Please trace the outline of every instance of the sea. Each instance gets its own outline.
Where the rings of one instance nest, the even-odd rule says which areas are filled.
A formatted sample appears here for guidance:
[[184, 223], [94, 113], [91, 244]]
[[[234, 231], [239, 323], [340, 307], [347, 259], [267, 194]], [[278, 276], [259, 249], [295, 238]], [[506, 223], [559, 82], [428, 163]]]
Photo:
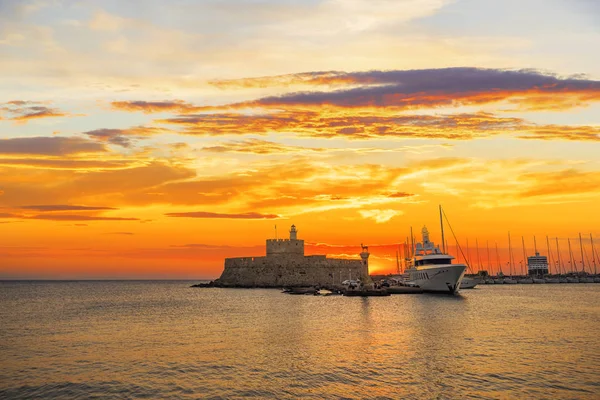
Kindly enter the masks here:
[[234, 399], [243, 398], [274, 399], [599, 399], [600, 393], [600, 284], [522, 285], [483, 285], [455, 296], [426, 294], [365, 298], [334, 296], [289, 295], [273, 289], [190, 288], [190, 281], [0, 281], [0, 399], [63, 398], [67, 399], [178, 398]]

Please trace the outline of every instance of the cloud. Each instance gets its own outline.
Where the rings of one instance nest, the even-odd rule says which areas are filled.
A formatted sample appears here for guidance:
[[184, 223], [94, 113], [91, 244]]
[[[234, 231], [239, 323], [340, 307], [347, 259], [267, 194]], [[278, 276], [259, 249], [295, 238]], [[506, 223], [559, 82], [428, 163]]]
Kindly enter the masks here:
[[110, 104], [113, 109], [121, 111], [150, 113], [171, 112], [186, 113], [198, 111], [204, 109], [201, 107], [195, 106], [182, 100], [166, 100], [164, 101], [114, 101]]
[[72, 159], [58, 159], [36, 158], [0, 158], [0, 165], [15, 167], [28, 167], [32, 169], [42, 168], [47, 169], [70, 170], [74, 170], [83, 169], [87, 170], [94, 169], [122, 169], [131, 165], [133, 161], [127, 160], [106, 160]]
[[211, 109], [298, 107], [314, 107], [331, 106], [345, 108], [368, 107], [393, 107], [397, 109], [429, 108], [492, 103], [508, 100], [529, 104], [546, 104], [543, 108], [553, 108], [553, 101], [559, 101], [562, 108], [574, 107], [600, 100], [600, 81], [577, 78], [563, 78], [531, 70], [505, 70], [462, 67], [458, 68], [354, 72], [350, 73], [337, 71], [317, 72], [275, 76], [269, 81], [269, 77], [243, 79], [234, 81], [218, 81], [218, 85], [222, 86], [240, 85], [244, 87], [255, 86], [275, 86], [282, 83], [289, 84], [307, 84], [312, 85], [337, 84], [352, 85], [350, 88], [331, 91], [321, 91], [290, 93], [279, 96], [264, 97], [253, 101], [231, 104]]
[[397, 215], [402, 215], [404, 212], [390, 209], [381, 210], [379, 209], [374, 209], [372, 210], [359, 210], [359, 212], [363, 218], [374, 219], [376, 223], [383, 223], [387, 222]]
[[132, 145], [135, 140], [140, 139], [146, 136], [168, 132], [163, 128], [137, 126], [127, 129], [100, 129], [84, 132], [82, 133], [91, 138], [106, 142], [123, 147], [128, 148]]
[[44, 220], [61, 221], [139, 221], [139, 218], [110, 217], [100, 216], [76, 215], [54, 214], [42, 214], [40, 215], [35, 215], [26, 217], [26, 219]]
[[254, 212], [241, 213], [237, 214], [214, 213], [210, 212], [182, 212], [178, 213], [168, 213], [164, 215], [171, 217], [200, 218], [212, 218], [235, 219], [273, 219], [280, 218], [280, 215], [270, 214], [262, 214]]
[[403, 198], [408, 197], [415, 196], [415, 194], [403, 192], [395, 192], [390, 194], [389, 193], [388, 197], [393, 198]]
[[77, 137], [29, 137], [27, 138], [18, 138], [0, 139], [0, 154], [9, 154], [38, 155], [61, 156], [83, 153], [98, 153], [106, 151], [105, 147], [101, 144]]
[[90, 211], [113, 210], [117, 209], [113, 207], [100, 207], [90, 206], [68, 205], [60, 205], [37, 205], [19, 206], [20, 209], [40, 211], [48, 212], [61, 211]]
[[54, 108], [52, 108], [42, 105], [43, 103], [19, 100], [14, 100], [0, 105], [0, 111], [4, 111], [9, 115], [8, 119], [19, 122], [27, 122], [34, 119], [39, 119], [43, 118], [71, 116], [71, 114], [66, 113]]
[[182, 133], [193, 135], [227, 135], [266, 134], [276, 132], [297, 134], [302, 136], [328, 138], [339, 137], [351, 139], [366, 139], [380, 137], [464, 139], [489, 136], [501, 133], [518, 131], [524, 129], [525, 123], [521, 118], [499, 117], [483, 112], [467, 114], [441, 115], [396, 115], [350, 114], [342, 112], [312, 111], [282, 111], [269, 114], [246, 115], [233, 113], [221, 114], [193, 114], [158, 120], [157, 122], [182, 126]]

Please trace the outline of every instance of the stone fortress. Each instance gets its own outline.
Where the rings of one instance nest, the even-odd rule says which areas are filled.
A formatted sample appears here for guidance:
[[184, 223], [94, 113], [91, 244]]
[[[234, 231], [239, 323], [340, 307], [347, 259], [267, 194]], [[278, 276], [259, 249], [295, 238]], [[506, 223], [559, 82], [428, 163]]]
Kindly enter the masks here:
[[298, 230], [292, 224], [289, 239], [266, 239], [266, 256], [226, 258], [224, 270], [220, 278], [215, 281], [215, 286], [226, 287], [294, 287], [313, 286], [330, 287], [339, 285], [346, 280], [355, 280], [359, 279], [363, 282], [369, 282], [368, 267], [369, 252], [367, 246], [362, 246], [361, 259], [352, 260], [327, 258], [326, 255], [304, 256], [304, 241], [297, 238]]

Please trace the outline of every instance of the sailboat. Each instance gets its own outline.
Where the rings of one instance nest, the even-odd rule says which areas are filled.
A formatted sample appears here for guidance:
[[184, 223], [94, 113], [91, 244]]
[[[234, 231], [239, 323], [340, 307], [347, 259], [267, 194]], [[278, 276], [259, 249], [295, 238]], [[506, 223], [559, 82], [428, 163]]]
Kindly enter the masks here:
[[557, 254], [559, 270], [559, 282], [562, 283], [568, 283], [568, 279], [566, 277], [562, 277], [562, 271], [563, 269], [562, 264], [562, 260], [560, 254], [560, 250], [558, 242], [558, 238], [556, 236], [556, 242]]
[[494, 279], [494, 284], [503, 284], [504, 282], [503, 278], [502, 280], [503, 275], [502, 268], [499, 257], [497, 242], [495, 242], [496, 258], [496, 259], [498, 266], [498, 270], [497, 279]]
[[[465, 276], [461, 282], [460, 289], [472, 289], [476, 287], [478, 283], [478, 281], [474, 278]], [[466, 250], [467, 248], [467, 264], [470, 268], [471, 265], [470, 252], [469, 253], [468, 238], [466, 244], [467, 245]], [[472, 269], [469, 271], [473, 272]]]
[[[576, 271], [576, 267], [570, 243], [570, 238], [568, 238], [568, 244], [569, 254], [571, 269], [574, 267], [575, 271], [571, 270], [570, 273], [575, 273]], [[575, 276], [570, 276], [572, 277], [567, 277], [568, 284], [569, 283], [579, 283], [579, 279]]]

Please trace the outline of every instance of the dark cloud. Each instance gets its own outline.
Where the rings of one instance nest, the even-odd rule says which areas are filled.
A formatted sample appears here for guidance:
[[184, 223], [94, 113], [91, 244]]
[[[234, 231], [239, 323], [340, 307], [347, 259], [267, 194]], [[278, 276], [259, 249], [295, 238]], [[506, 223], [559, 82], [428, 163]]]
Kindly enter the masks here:
[[388, 195], [388, 197], [393, 198], [402, 198], [415, 196], [415, 194], [403, 192], [396, 192]]
[[40, 211], [48, 212], [59, 211], [89, 211], [112, 210], [116, 210], [116, 208], [110, 207], [94, 207], [90, 206], [68, 205], [29, 205], [19, 207], [20, 209]]
[[30, 219], [43, 220], [64, 221], [138, 221], [138, 218], [109, 217], [101, 216], [73, 215], [56, 214], [44, 214], [40, 215], [29, 216], [25, 218]]
[[105, 152], [105, 147], [101, 144], [77, 137], [30, 137], [26, 138], [12, 138], [0, 140], [0, 154], [16, 154], [39, 155], [61, 156], [82, 153]]
[[84, 132], [84, 134], [91, 138], [127, 148], [133, 144], [135, 140], [143, 138], [145, 136], [167, 132], [167, 130], [163, 128], [148, 127], [142, 126], [138, 126], [127, 129], [100, 129]]
[[19, 100], [14, 100], [0, 105], [0, 110], [4, 111], [9, 114], [9, 119], [16, 121], [25, 122], [33, 119], [68, 116], [71, 115], [54, 108], [52, 108], [42, 105], [43, 103]]
[[235, 219], [275, 219], [281, 217], [274, 214], [262, 214], [254, 212], [235, 214], [216, 213], [208, 212], [182, 212], [180, 213], [168, 213], [164, 215], [172, 217], [203, 218], [212, 218]]

